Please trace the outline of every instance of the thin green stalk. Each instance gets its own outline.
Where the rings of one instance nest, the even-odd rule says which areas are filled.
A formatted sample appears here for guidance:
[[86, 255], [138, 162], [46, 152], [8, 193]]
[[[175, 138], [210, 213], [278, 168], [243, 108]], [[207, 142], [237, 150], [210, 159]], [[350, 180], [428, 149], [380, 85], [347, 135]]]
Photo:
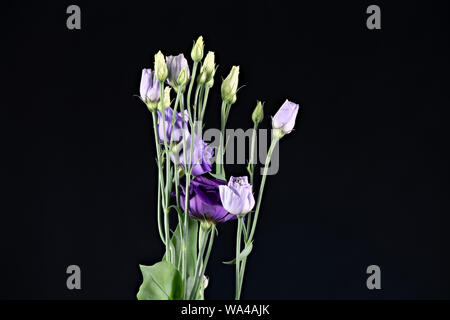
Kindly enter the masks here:
[[195, 123], [198, 118], [198, 111], [197, 113], [198, 107], [198, 100], [200, 95], [201, 97], [201, 86], [197, 86], [196, 89], [194, 101], [193, 108], [193, 119], [191, 119], [193, 124], [195, 125]]
[[273, 151], [279, 139], [273, 136], [272, 141], [266, 159], [264, 168], [263, 175], [260, 187], [256, 206], [254, 219], [251, 231], [249, 236], [248, 241], [252, 241], [255, 231], [257, 222], [260, 209], [261, 202], [263, 193], [269, 165]]
[[202, 124], [203, 122], [206, 106], [208, 98], [210, 88], [206, 86], [204, 96], [202, 110], [201, 108], [201, 113], [199, 119], [200, 123]]
[[[255, 165], [254, 161], [256, 152], [256, 135], [258, 128], [258, 122], [255, 122], [252, 134], [250, 149], [250, 157], [248, 166], [248, 170], [250, 177], [250, 184], [253, 188], [254, 184], [254, 169]], [[252, 219], [252, 213], [251, 213], [247, 215], [247, 226], [246, 230], [245, 239], [247, 241], [250, 230]]]
[[227, 105], [225, 101], [222, 101], [221, 112], [221, 132], [219, 148], [217, 153], [216, 166], [216, 174], [223, 176], [225, 176], [224, 163], [223, 165], [224, 151], [225, 130], [227, 118], [226, 113]]
[[164, 223], [165, 235], [166, 257], [167, 261], [172, 261], [171, 253], [170, 248], [169, 215], [169, 208], [170, 196], [169, 192], [170, 192], [169, 188], [171, 184], [170, 179], [170, 161], [168, 143], [166, 134], [165, 121], [164, 91], [164, 82], [160, 82], [160, 100], [162, 124], [163, 134], [163, 141], [165, 150], [166, 164], [166, 184], [164, 192], [165, 192], [164, 210]]
[[[246, 265], [247, 257], [244, 257], [242, 261], [241, 260], [240, 274], [239, 285], [239, 294], [241, 293], [244, 276], [245, 270]], [[240, 295], [239, 298], [240, 300]]]
[[210, 232], [210, 236], [208, 248], [203, 262], [202, 264], [202, 268], [201, 272], [199, 276], [199, 281], [194, 289], [194, 292], [198, 292], [199, 286], [203, 279], [205, 273], [206, 267], [208, 263], [214, 240], [215, 229], [215, 225], [213, 225], [211, 230]]
[[203, 230], [202, 226], [199, 229], [199, 246], [200, 246], [196, 262], [196, 265], [194, 275], [194, 283], [192, 288], [193, 288], [189, 298], [190, 300], [195, 299], [197, 293], [199, 280], [202, 276], [199, 274], [202, 267], [203, 262], [203, 258], [209, 234], [211, 231], [211, 229], [207, 230]]
[[161, 187], [159, 182], [156, 184], [158, 185], [157, 198], [157, 221], [159, 234], [162, 241], [165, 245], [165, 240], [162, 229], [161, 216]]
[[164, 182], [162, 176], [162, 169], [161, 152], [161, 148], [159, 142], [157, 127], [157, 118], [156, 111], [152, 111], [152, 115], [154, 131], [155, 143], [157, 156], [158, 168], [158, 197], [157, 204], [158, 206], [157, 211], [158, 225], [160, 236], [163, 237], [162, 241], [165, 245], [166, 243], [165, 237], [162, 233], [161, 218], [161, 207], [164, 202], [164, 194], [160, 191], [164, 190]]
[[[186, 168], [187, 164], [186, 151], [185, 153], [186, 147], [186, 135], [185, 130], [182, 131], [183, 137], [182, 141], [183, 147], [183, 155], [184, 159], [186, 180], [185, 185], [185, 200], [184, 221], [184, 225], [182, 226], [183, 230], [183, 238], [182, 253], [182, 278], [185, 284], [187, 281], [187, 252], [186, 245], [189, 238], [188, 223], [189, 199], [189, 194], [190, 176]], [[184, 127], [185, 122], [184, 101], [184, 96], [181, 96], [180, 105], [182, 117], [182, 122]], [[184, 291], [183, 296], [186, 297], [187, 295], [187, 286], [184, 286]]]
[[242, 222], [243, 217], [239, 217], [238, 220], [238, 224], [236, 240], [236, 258], [235, 262], [236, 270], [236, 283], [235, 300], [239, 300], [240, 298], [240, 260], [239, 256], [241, 251], [240, 248], [241, 239], [242, 235], [242, 226], [243, 220]]
[[191, 99], [191, 94], [196, 75], [198, 63], [197, 61], [194, 61], [193, 65], [193, 69], [192, 74], [190, 80], [188, 92], [187, 97], [187, 105], [189, 111], [191, 106], [191, 102], [190, 97]]
[[[266, 157], [265, 165], [262, 179], [260, 187], [255, 211], [255, 215], [251, 231], [245, 243], [251, 243], [253, 238], [259, 213], [261, 202], [265, 184], [268, 169], [273, 151], [276, 145], [280, 138], [273, 137], [268, 153]], [[244, 276], [246, 263], [248, 256], [243, 258], [241, 266], [239, 270], [239, 278], [236, 284], [239, 289], [239, 293], [241, 292]]]

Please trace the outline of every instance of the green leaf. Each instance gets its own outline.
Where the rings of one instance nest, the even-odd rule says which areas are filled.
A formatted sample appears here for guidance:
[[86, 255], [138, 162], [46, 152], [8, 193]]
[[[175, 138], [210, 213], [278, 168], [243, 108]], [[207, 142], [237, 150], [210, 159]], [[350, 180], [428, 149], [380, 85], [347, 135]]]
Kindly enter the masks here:
[[[197, 256], [197, 245], [198, 225], [198, 221], [194, 219], [188, 217], [188, 233], [189, 237], [186, 249], [187, 253], [186, 269], [188, 275], [193, 275], [195, 272], [195, 268]], [[177, 225], [177, 227], [174, 232], [171, 240], [173, 245], [174, 245], [176, 254], [175, 259], [175, 264], [181, 268], [181, 259], [183, 252], [181, 234], [180, 229], [181, 225]]]
[[214, 178], [219, 180], [226, 181], [226, 177], [223, 175], [219, 173], [214, 173], [216, 174], [209, 172], [210, 175]]
[[[239, 259], [240, 261], [244, 258], [248, 256], [251, 252], [253, 247], [253, 240], [252, 242], [245, 246], [244, 251], [243, 249], [239, 255]], [[222, 262], [225, 264], [236, 264], [236, 258], [230, 261]]]
[[180, 272], [176, 269], [174, 265], [166, 261], [162, 261], [150, 266], [139, 265], [143, 276], [143, 282], [140, 287], [137, 296], [138, 300], [181, 300], [183, 297], [183, 287], [182, 278]]

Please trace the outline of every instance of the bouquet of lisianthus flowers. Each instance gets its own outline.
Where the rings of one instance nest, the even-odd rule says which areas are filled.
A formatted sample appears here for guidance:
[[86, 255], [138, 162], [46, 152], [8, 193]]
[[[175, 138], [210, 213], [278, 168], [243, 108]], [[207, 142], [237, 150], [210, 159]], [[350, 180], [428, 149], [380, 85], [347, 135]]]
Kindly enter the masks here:
[[[247, 258], [251, 252], [269, 165], [275, 147], [281, 138], [293, 130], [299, 106], [287, 100], [272, 119], [272, 139], [267, 155], [258, 192], [254, 194], [253, 188], [256, 146], [256, 133], [263, 118], [263, 104], [258, 101], [252, 116], [254, 126], [250, 143], [250, 157], [247, 168], [249, 176], [231, 177], [227, 181], [224, 164], [226, 123], [232, 106], [237, 100], [239, 67], [234, 65], [227, 77], [221, 83], [221, 122], [219, 143], [215, 153], [212, 147], [202, 139], [202, 124], [210, 90], [213, 86], [216, 69], [214, 52], [208, 52], [204, 60], [204, 40], [200, 36], [194, 44], [191, 55], [193, 61], [192, 72], [183, 54], [164, 57], [160, 51], [155, 55], [154, 70], [143, 68], [140, 89], [140, 98], [152, 113], [158, 172], [156, 216], [159, 234], [166, 251], [162, 260], [151, 266], [140, 266], [144, 278], [136, 298], [154, 300], [203, 299], [208, 282], [205, 272], [217, 231], [217, 224], [237, 219], [236, 254], [234, 260], [225, 263], [235, 265], [236, 274], [235, 299], [240, 299]], [[173, 101], [170, 94], [173, 88], [176, 97]], [[214, 154], [216, 171], [212, 174]], [[169, 228], [177, 221], [176, 229]]]

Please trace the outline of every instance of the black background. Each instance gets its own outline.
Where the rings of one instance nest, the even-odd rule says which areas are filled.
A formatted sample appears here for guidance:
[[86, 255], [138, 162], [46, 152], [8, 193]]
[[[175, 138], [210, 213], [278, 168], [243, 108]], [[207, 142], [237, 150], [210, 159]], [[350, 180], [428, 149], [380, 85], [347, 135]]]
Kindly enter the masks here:
[[[269, 177], [253, 252], [249, 259], [242, 298], [257, 299], [379, 299], [450, 298], [448, 121], [449, 111], [449, 2], [379, 1], [264, 1], [180, 2], [169, 1], [115, 2], [3, 2], [2, 7], [2, 75], [3, 185], [0, 230], [0, 299], [134, 299], [141, 281], [138, 264], [152, 264], [162, 257], [163, 249], [157, 232], [154, 208], [156, 174], [150, 112], [137, 98], [141, 69], [153, 66], [153, 55], [160, 49], [165, 54], [189, 53], [194, 39], [203, 34], [207, 50], [214, 50], [219, 68], [205, 116], [209, 127], [219, 126], [220, 77], [225, 77], [232, 65], [241, 65], [240, 84], [245, 84], [230, 115], [229, 128], [251, 128], [250, 115], [257, 98], [266, 101], [264, 127], [270, 128], [269, 115], [273, 115], [286, 98], [302, 105], [295, 131], [281, 141], [279, 174]], [[234, 268], [220, 263], [233, 257], [235, 223], [219, 225], [219, 233], [207, 271], [211, 281], [205, 295], [209, 299], [233, 298]], [[382, 267], [382, 290], [371, 291], [366, 288], [366, 267], [374, 263]], [[66, 266], [77, 263], [82, 269], [82, 291], [66, 289]], [[81, 6], [82, 29], [78, 31], [66, 29], [66, 7], [72, 3]], [[366, 29], [366, 7], [378, 3], [382, 13], [382, 30]], [[245, 174], [244, 166], [230, 172]]]

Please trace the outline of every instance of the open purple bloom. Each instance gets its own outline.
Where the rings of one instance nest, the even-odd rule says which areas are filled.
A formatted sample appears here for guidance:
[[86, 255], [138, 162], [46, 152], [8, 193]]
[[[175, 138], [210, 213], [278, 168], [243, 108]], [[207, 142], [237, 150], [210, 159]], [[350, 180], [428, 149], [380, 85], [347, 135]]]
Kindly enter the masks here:
[[156, 78], [156, 74], [150, 69], [143, 69], [142, 72], [140, 87], [140, 95], [142, 100], [147, 103], [150, 102], [157, 102], [160, 98], [160, 85]]
[[[189, 215], [194, 218], [207, 220], [214, 223], [225, 222], [232, 219], [236, 219], [236, 216], [226, 211], [222, 205], [219, 193], [219, 187], [226, 184], [226, 182], [218, 179], [208, 179], [202, 176], [196, 176], [191, 182], [189, 192], [190, 196], [189, 201]], [[185, 187], [181, 184], [180, 200], [182, 209], [185, 210]]]
[[[191, 150], [191, 136], [189, 135], [186, 139], [186, 160], [184, 149], [179, 154], [179, 163], [186, 169], [185, 161], [188, 165], [188, 169], [192, 164], [192, 173], [195, 177], [203, 174], [212, 170], [212, 164], [211, 159], [214, 153], [212, 148], [208, 144], [202, 140], [200, 136], [196, 135], [195, 134], [193, 138], [192, 151]], [[191, 152], [192, 154], [192, 162], [191, 159]], [[174, 157], [171, 158], [174, 160]]]
[[272, 125], [273, 129], [279, 129], [283, 134], [287, 134], [292, 131], [295, 124], [296, 119], [299, 108], [299, 105], [289, 101], [287, 99], [272, 119]]
[[248, 179], [245, 175], [244, 177], [231, 177], [228, 185], [223, 185], [219, 186], [220, 197], [222, 202], [223, 207], [229, 212], [235, 215], [245, 215], [253, 209], [255, 202], [252, 190], [252, 186], [248, 183]]
[[177, 80], [180, 73], [183, 68], [186, 68], [187, 76], [187, 80], [190, 76], [189, 65], [183, 54], [180, 54], [176, 56], [167, 56], [166, 59], [166, 63], [168, 67], [168, 81], [170, 85], [174, 88], [178, 87], [177, 86]]
[[172, 127], [172, 122], [174, 110], [170, 107], [168, 107], [163, 110], [165, 115], [164, 120], [165, 122], [163, 127], [162, 113], [158, 109], [158, 133], [159, 139], [163, 144], [164, 140], [164, 130], [165, 128], [166, 139], [167, 143], [173, 142], [177, 143], [181, 141], [183, 137], [183, 128], [185, 131], [185, 135], [187, 136], [189, 135], [188, 126], [187, 128], [188, 120], [188, 113], [185, 109], [184, 118], [184, 126], [182, 125], [183, 121], [182, 113], [177, 113], [175, 116], [175, 122]]

